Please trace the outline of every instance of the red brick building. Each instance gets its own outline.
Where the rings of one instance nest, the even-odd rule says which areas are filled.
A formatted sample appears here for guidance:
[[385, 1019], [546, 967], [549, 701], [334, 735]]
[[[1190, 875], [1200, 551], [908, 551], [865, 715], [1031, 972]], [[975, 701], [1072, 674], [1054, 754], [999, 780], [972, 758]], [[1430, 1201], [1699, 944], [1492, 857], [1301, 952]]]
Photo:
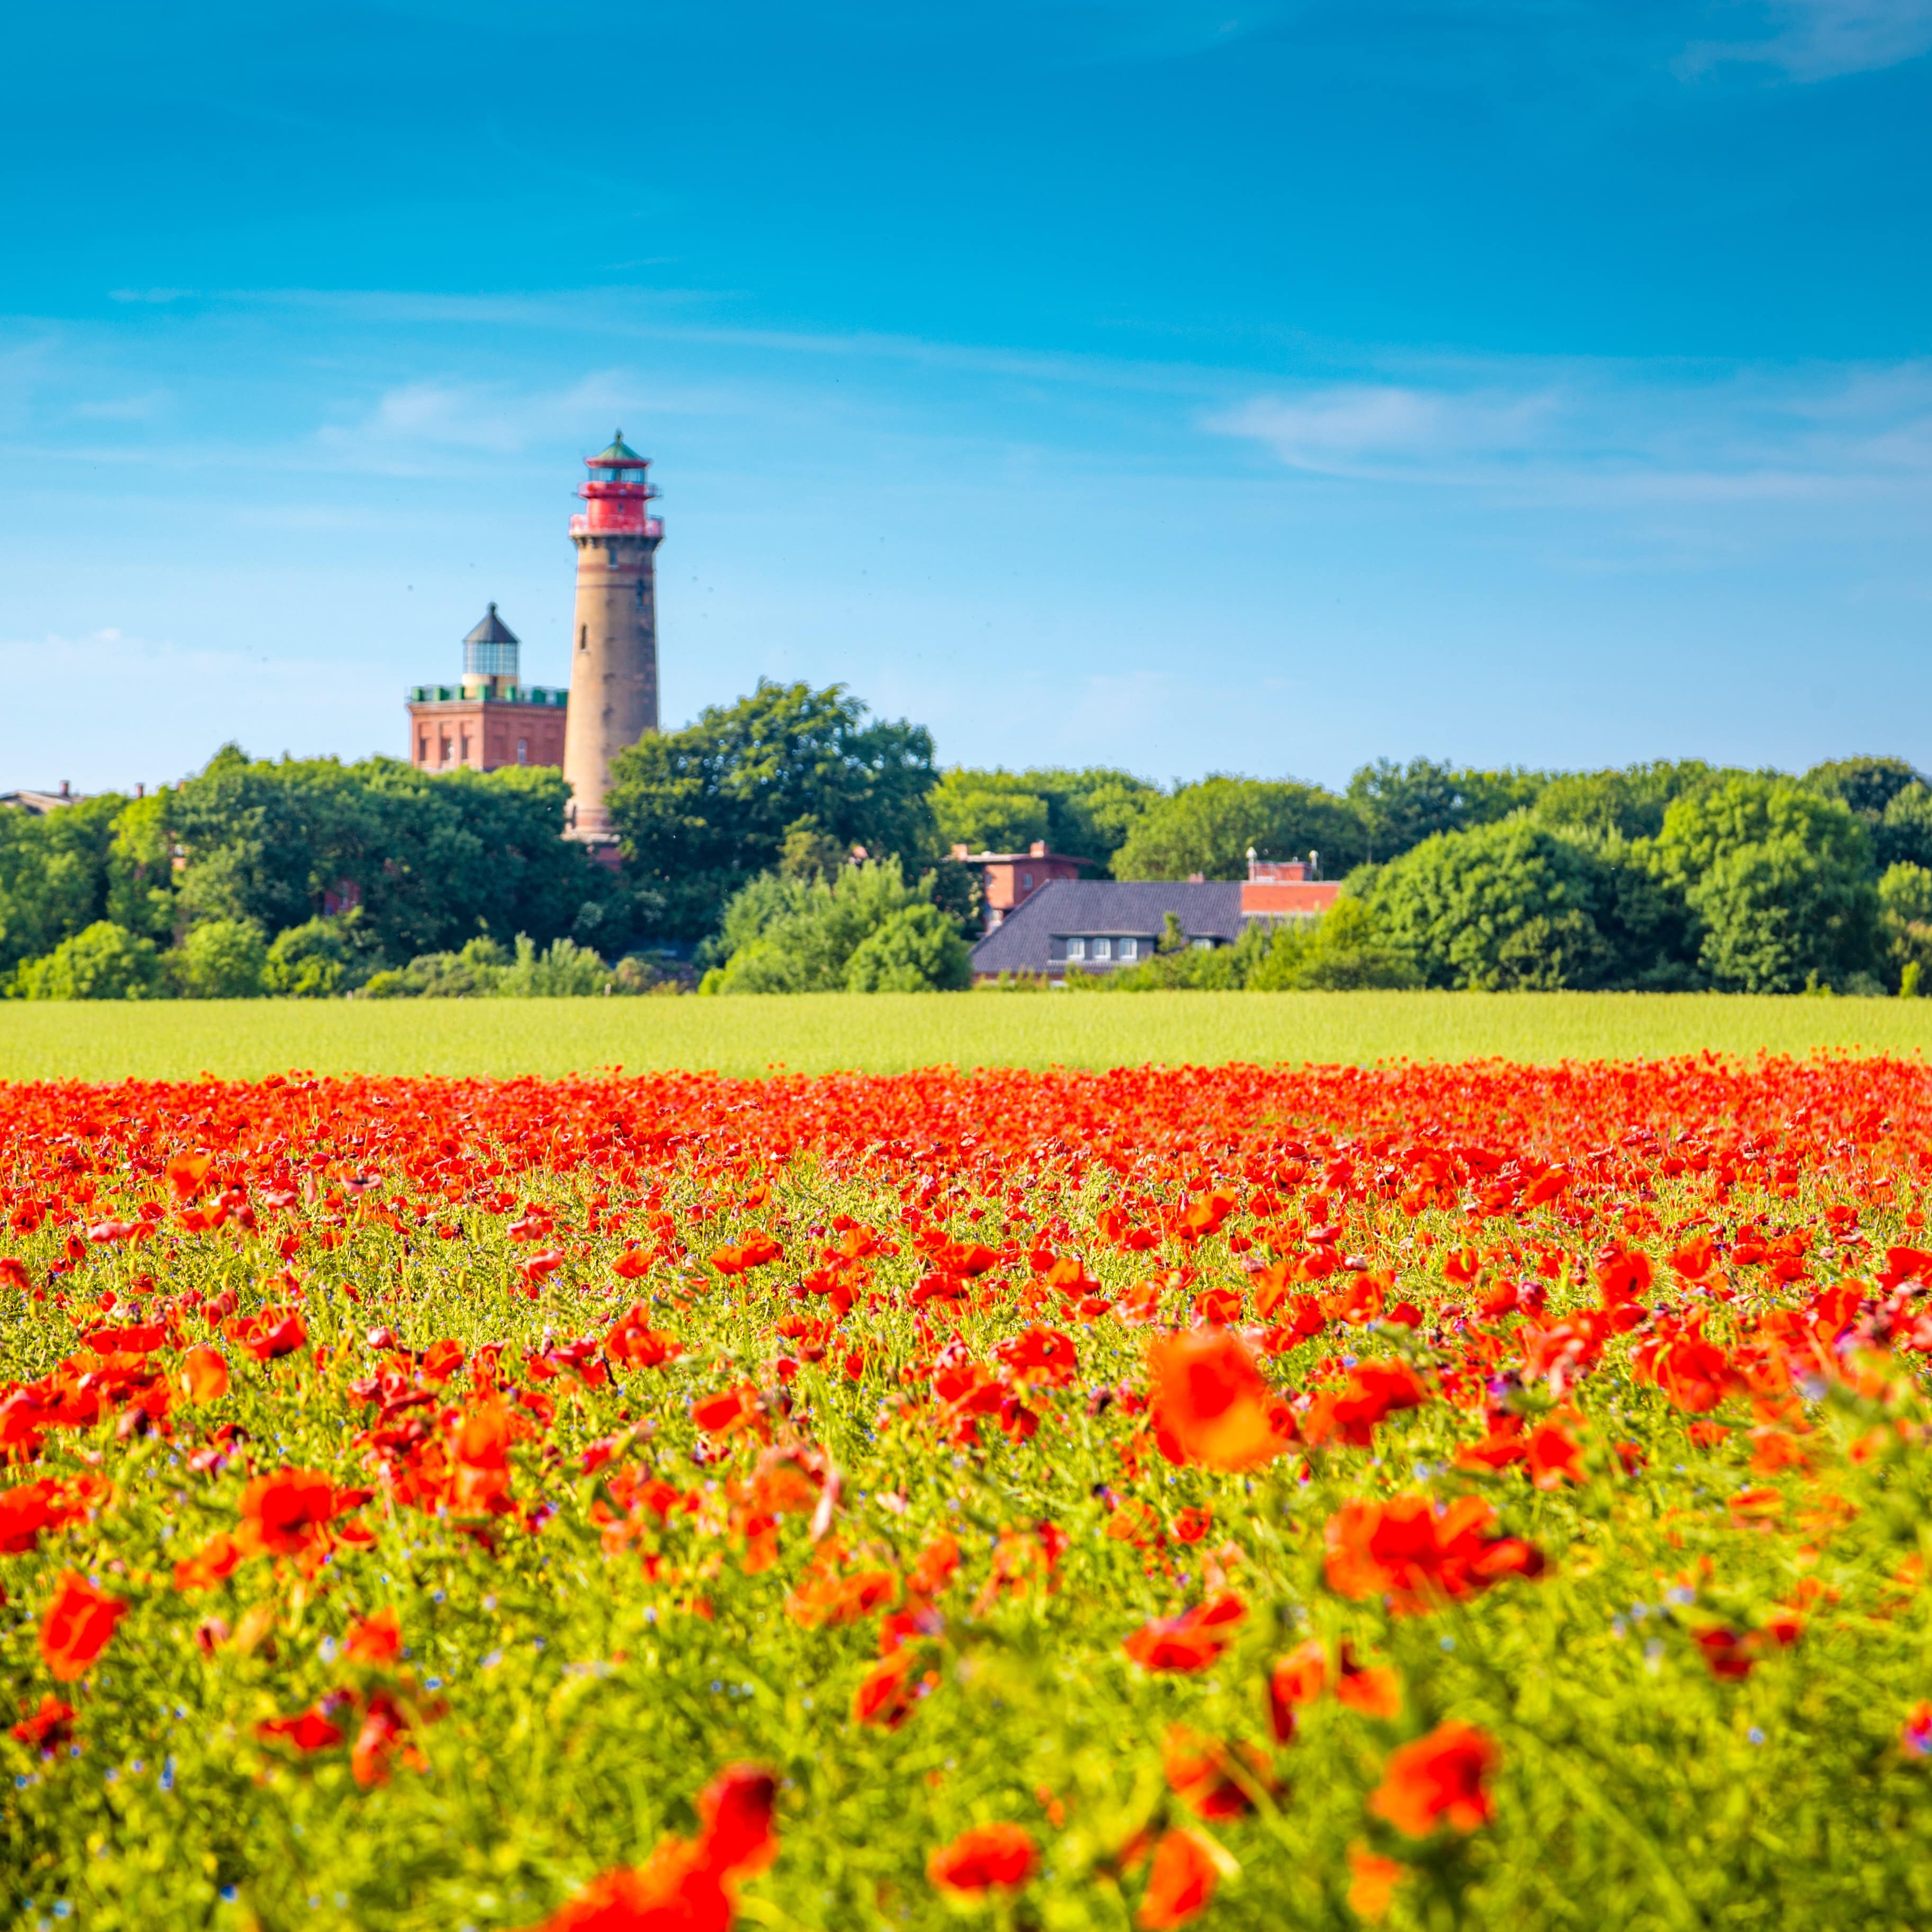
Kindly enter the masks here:
[[1092, 861], [1049, 852], [1044, 842], [1034, 842], [1025, 854], [970, 853], [964, 844], [954, 845], [950, 855], [955, 860], [980, 868], [982, 877], [986, 932], [996, 928], [1012, 910], [1043, 886], [1055, 880], [1075, 880]]
[[1330, 909], [1340, 894], [1340, 881], [1322, 881], [1311, 878], [1311, 865], [1302, 860], [1276, 861], [1258, 859], [1251, 850], [1249, 856], [1249, 878], [1242, 885], [1240, 908], [1244, 920], [1256, 918], [1308, 920], [1318, 917]]
[[568, 693], [561, 689], [521, 686], [518, 682], [518, 638], [501, 620], [493, 602], [484, 620], [464, 639], [464, 668], [460, 685], [415, 686], [409, 694], [410, 761], [418, 769], [490, 770], [511, 765], [563, 766]]

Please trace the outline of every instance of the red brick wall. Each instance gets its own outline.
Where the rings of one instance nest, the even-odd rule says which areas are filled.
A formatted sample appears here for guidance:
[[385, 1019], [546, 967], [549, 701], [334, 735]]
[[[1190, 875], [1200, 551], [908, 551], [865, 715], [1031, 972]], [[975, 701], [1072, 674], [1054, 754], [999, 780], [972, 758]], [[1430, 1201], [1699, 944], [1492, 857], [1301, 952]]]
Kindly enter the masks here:
[[1242, 887], [1241, 910], [1244, 916], [1314, 916], [1328, 911], [1340, 894], [1340, 881], [1295, 883], [1245, 882]]
[[[991, 912], [1008, 913], [1036, 890], [1052, 880], [1078, 879], [1082, 870], [1078, 865], [1052, 858], [1028, 856], [987, 865], [982, 868], [986, 904]], [[1031, 877], [1030, 886], [1022, 883], [1022, 874]]]
[[[486, 771], [520, 764], [562, 767], [567, 713], [565, 707], [458, 700], [410, 706], [409, 759], [418, 768], [437, 770], [463, 766]], [[447, 740], [452, 753], [446, 761], [442, 748]]]

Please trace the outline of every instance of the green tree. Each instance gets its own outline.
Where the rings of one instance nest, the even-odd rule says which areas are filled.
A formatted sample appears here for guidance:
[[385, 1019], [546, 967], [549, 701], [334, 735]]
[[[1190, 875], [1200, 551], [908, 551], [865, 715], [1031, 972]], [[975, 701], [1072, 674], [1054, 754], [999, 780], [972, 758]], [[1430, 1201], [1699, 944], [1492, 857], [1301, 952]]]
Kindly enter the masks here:
[[1654, 761], [1619, 769], [1554, 774], [1538, 795], [1532, 813], [1540, 822], [1603, 838], [1653, 838], [1660, 832], [1665, 813], [1673, 800], [1688, 792], [1721, 782], [1730, 774], [1699, 760]]
[[1925, 776], [1903, 758], [1862, 756], [1819, 764], [1806, 771], [1802, 782], [1822, 795], [1844, 802], [1869, 829], [1882, 818], [1894, 798], [1909, 788], [1925, 783]]
[[710, 707], [683, 730], [649, 735], [613, 760], [608, 803], [626, 857], [640, 881], [660, 897], [656, 928], [670, 936], [696, 939], [716, 929], [727, 899], [752, 877], [780, 863], [788, 832], [808, 818], [818, 834], [878, 857], [892, 855], [914, 863], [932, 855], [936, 834], [928, 796], [934, 782], [930, 734], [905, 721], [866, 722], [866, 706], [836, 686], [819, 690], [764, 681], [733, 707]]
[[263, 992], [268, 950], [261, 928], [251, 920], [212, 920], [200, 922], [189, 930], [177, 952], [168, 957], [180, 992], [190, 998], [239, 998], [257, 997]]
[[954, 767], [942, 774], [932, 796], [940, 842], [946, 848], [963, 842], [972, 850], [1019, 850], [1042, 839], [1055, 852], [1088, 860], [1104, 871], [1141, 817], [1162, 795], [1156, 787], [1114, 768], [1034, 768], [1020, 771]]
[[845, 983], [848, 990], [863, 993], [961, 990], [971, 984], [970, 949], [952, 923], [934, 905], [909, 905], [892, 914], [856, 946], [847, 966]]
[[385, 758], [346, 766], [333, 760], [253, 761], [231, 745], [170, 798], [170, 824], [186, 862], [178, 892], [182, 909], [201, 918], [248, 919], [276, 934], [320, 916], [332, 891], [361, 904], [366, 933], [389, 962], [460, 946], [472, 936], [528, 932], [542, 945], [558, 937], [622, 944], [637, 922], [626, 882], [592, 863], [584, 847], [562, 837], [566, 789], [557, 771], [536, 767], [433, 773]]
[[1156, 800], [1134, 824], [1113, 861], [1114, 874], [1122, 879], [1182, 880], [1197, 873], [1211, 879], [1244, 879], [1250, 847], [1263, 856], [1286, 859], [1317, 850], [1324, 872], [1342, 873], [1363, 857], [1364, 841], [1360, 818], [1348, 803], [1318, 788], [1291, 782], [1268, 782], [1217, 775]]
[[15, 982], [20, 996], [29, 1000], [80, 1000], [148, 999], [163, 996], [165, 991], [160, 952], [153, 942], [111, 922], [100, 920], [61, 943], [46, 957], [25, 962], [17, 970]]
[[1916, 782], [1893, 794], [1876, 824], [1868, 825], [1874, 849], [1875, 862], [1881, 871], [1901, 863], [1932, 868], [1932, 788]]
[[1022, 777], [1003, 771], [980, 772], [954, 767], [941, 773], [931, 796], [938, 839], [946, 847], [964, 844], [972, 852], [1025, 850], [1034, 842], [1050, 842], [1051, 814], [1046, 796], [1026, 787]]
[[[107, 794], [70, 804], [40, 815], [17, 808], [0, 808], [0, 974], [28, 958], [43, 956], [98, 920], [110, 918], [116, 868], [114, 854], [116, 822], [128, 802], [118, 795]], [[124, 922], [144, 933], [152, 930], [144, 906], [136, 917]]]
[[1367, 889], [1368, 908], [1389, 946], [1410, 958], [1429, 986], [1488, 990], [1670, 986], [1690, 982], [1683, 963], [1685, 922], [1682, 904], [1624, 852], [1599, 848], [1519, 817], [1459, 832], [1436, 835], [1376, 872]]
[[1870, 843], [1865, 827], [1845, 802], [1789, 778], [1741, 776], [1679, 798], [1671, 805], [1648, 856], [1658, 878], [1682, 895], [1700, 928], [1699, 963], [1713, 984], [1723, 989], [1760, 992], [1796, 992], [1813, 981], [1839, 988], [1878, 964], [1879, 896], [1873, 876]]
[[1490, 771], [1466, 770], [1418, 757], [1404, 765], [1386, 759], [1358, 769], [1351, 778], [1346, 796], [1360, 820], [1365, 844], [1360, 856], [1378, 862], [1393, 858], [1436, 834], [1495, 821], [1534, 802], [1546, 775], [1513, 770]]

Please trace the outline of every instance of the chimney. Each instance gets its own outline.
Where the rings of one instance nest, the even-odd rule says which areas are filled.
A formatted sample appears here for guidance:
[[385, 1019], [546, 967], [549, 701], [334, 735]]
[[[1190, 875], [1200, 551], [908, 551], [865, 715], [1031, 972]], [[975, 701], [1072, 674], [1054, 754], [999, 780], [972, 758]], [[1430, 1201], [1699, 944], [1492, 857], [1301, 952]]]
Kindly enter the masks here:
[[1029, 848], [1030, 856], [1042, 857], [1047, 854], [1048, 848], [1045, 840], [1033, 841]]
[[70, 781], [63, 778], [60, 784], [60, 796], [64, 800], [70, 797]]
[[950, 857], [956, 861], [965, 861], [970, 856], [968, 846], [964, 842], [956, 842], [951, 846]]
[[145, 798], [145, 782], [137, 782], [136, 796], [137, 799]]

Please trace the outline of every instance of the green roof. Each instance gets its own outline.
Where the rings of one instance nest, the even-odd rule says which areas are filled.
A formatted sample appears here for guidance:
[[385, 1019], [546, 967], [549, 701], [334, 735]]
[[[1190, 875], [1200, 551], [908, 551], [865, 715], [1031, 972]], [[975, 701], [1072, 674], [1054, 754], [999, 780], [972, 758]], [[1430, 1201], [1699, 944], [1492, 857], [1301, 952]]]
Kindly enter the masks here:
[[615, 433], [612, 443], [599, 453], [586, 460], [589, 465], [627, 466], [642, 466], [646, 460], [625, 442], [620, 429]]

